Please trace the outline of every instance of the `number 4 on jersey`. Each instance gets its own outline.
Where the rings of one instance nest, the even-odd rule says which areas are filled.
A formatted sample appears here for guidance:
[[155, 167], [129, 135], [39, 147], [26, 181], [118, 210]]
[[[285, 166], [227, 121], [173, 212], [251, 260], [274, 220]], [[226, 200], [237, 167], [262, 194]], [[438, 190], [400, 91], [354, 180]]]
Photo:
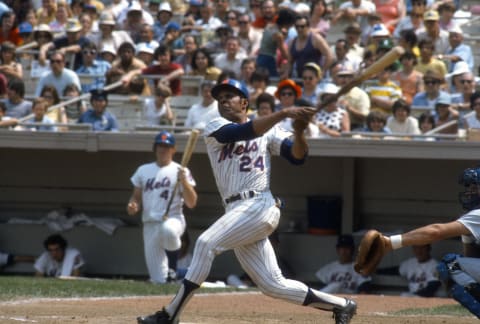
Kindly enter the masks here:
[[163, 190], [165, 191], [161, 192], [160, 197], [166, 199], [164, 200], [168, 200], [169, 192], [169, 190]]

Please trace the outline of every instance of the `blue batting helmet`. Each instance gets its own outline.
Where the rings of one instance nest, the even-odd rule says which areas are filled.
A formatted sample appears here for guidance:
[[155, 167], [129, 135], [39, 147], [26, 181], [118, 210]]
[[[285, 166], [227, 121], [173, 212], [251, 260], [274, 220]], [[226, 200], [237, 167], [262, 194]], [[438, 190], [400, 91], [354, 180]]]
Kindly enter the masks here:
[[160, 133], [156, 135], [154, 142], [155, 146], [157, 144], [164, 144], [170, 146], [175, 146], [175, 140], [174, 136], [170, 133], [166, 131], [161, 131]]
[[[465, 187], [465, 191], [459, 193], [459, 199], [462, 206], [465, 210], [471, 210], [477, 208], [480, 204], [480, 198], [478, 188], [480, 184], [480, 167], [474, 168], [466, 168], [460, 176], [459, 183]], [[470, 188], [471, 185], [475, 185], [478, 187]]]
[[244, 83], [234, 79], [226, 79], [221, 83], [216, 85], [211, 91], [213, 98], [217, 99], [219, 93], [223, 90], [228, 90], [233, 91], [242, 97], [246, 99], [249, 97], [248, 90]]

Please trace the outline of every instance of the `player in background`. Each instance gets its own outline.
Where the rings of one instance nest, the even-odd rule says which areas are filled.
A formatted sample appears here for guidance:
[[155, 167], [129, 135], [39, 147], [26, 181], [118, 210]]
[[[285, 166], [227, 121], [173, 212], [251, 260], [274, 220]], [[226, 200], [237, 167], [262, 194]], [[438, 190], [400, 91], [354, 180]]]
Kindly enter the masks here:
[[357, 273], [354, 268], [354, 256], [355, 248], [354, 239], [351, 234], [346, 234], [338, 237], [336, 247], [338, 259], [321, 267], [315, 274], [324, 286], [320, 290], [327, 293], [337, 293], [348, 294], [369, 293], [371, 286], [371, 276], [363, 276]]
[[[173, 157], [175, 153], [175, 139], [172, 134], [162, 130], [155, 138], [153, 148], [156, 158], [155, 162], [148, 163], [139, 167], [131, 178], [133, 186], [133, 192], [127, 206], [127, 213], [132, 216], [142, 210], [144, 248], [146, 261], [151, 283], [163, 283], [175, 279], [176, 264], [181, 243], [180, 237], [185, 230], [186, 224], [183, 212], [183, 203], [189, 208], [195, 208], [197, 200], [197, 194], [194, 188], [195, 182], [188, 168], [182, 168], [180, 164], [173, 161]], [[167, 218], [165, 218], [168, 203], [172, 194], [175, 194]], [[177, 180], [179, 184], [176, 192], [173, 191]]]
[[[228, 79], [212, 88], [212, 96], [218, 101], [220, 116], [210, 121], [203, 130], [208, 154], [216, 181], [226, 212], [197, 239], [193, 257], [190, 267], [177, 294], [168, 306], [152, 315], [137, 318], [138, 323], [178, 323], [180, 315], [187, 302], [208, 276], [215, 256], [232, 248], [242, 267], [262, 292], [269, 296], [298, 304], [332, 312], [337, 324], [347, 324], [356, 311], [356, 303], [351, 300], [320, 292], [310, 288], [301, 282], [284, 278], [278, 265], [274, 250], [267, 237], [279, 226], [280, 210], [270, 190], [271, 159], [273, 154], [280, 155], [293, 164], [303, 164], [309, 149], [303, 132], [315, 110], [302, 107], [290, 107], [266, 116], [249, 120], [247, 116], [248, 104], [248, 91], [245, 86], [237, 80]], [[295, 119], [293, 138], [291, 133], [281, 129], [276, 124], [286, 118]]]

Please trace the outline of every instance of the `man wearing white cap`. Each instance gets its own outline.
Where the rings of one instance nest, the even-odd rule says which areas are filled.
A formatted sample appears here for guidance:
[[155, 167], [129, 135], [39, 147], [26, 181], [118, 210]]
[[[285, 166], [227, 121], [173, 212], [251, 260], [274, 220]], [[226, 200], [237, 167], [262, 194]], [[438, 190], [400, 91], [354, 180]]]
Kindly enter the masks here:
[[171, 7], [169, 3], [168, 2], [164, 2], [160, 4], [159, 9], [157, 15], [157, 20], [154, 24], [153, 28], [154, 34], [154, 39], [158, 41], [161, 41], [164, 37], [166, 30], [166, 28], [169, 23], [170, 22], [173, 15]]
[[139, 16], [141, 21], [150, 25], [154, 25], [154, 19], [150, 13], [142, 8], [141, 4], [137, 1], [132, 1], [126, 8], [122, 10], [122, 11], [116, 18], [117, 25], [122, 26], [126, 23], [130, 15], [131, 16]]
[[113, 15], [109, 12], [105, 12], [100, 15], [99, 22], [99, 34], [94, 35], [89, 39], [96, 44], [97, 48], [103, 48], [103, 46], [108, 46], [114, 49], [114, 55], [118, 50], [118, 49], [122, 43], [127, 42], [133, 44], [133, 40], [127, 32], [123, 30], [115, 30], [116, 23]]
[[472, 71], [474, 67], [474, 58], [473, 53], [471, 47], [463, 42], [464, 38], [462, 29], [458, 26], [454, 25], [449, 31], [449, 42], [450, 46], [444, 56], [443, 54], [443, 59], [450, 62], [449, 67], [449, 72], [453, 71], [455, 66], [459, 61], [463, 61], [467, 63], [470, 70]]
[[435, 54], [444, 54], [448, 49], [450, 45], [449, 42], [449, 33], [441, 29], [439, 25], [439, 15], [437, 11], [433, 10], [429, 10], [424, 13], [424, 28], [417, 30], [418, 41], [425, 39], [429, 39], [433, 41], [435, 45]]

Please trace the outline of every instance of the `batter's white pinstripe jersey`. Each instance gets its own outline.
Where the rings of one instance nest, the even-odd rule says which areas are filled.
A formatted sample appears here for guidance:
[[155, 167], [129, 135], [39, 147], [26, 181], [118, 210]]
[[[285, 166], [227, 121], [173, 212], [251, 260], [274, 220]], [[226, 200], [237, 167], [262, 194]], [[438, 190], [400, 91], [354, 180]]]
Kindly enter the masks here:
[[[142, 218], [142, 222], [157, 222], [162, 221], [162, 217], [166, 210], [167, 205], [176, 182], [178, 178], [178, 171], [181, 165], [173, 161], [168, 166], [159, 167], [156, 162], [145, 164], [139, 167], [131, 178], [131, 181], [134, 186], [142, 189], [142, 207], [143, 205]], [[182, 195], [183, 187], [180, 185], [170, 207], [169, 217], [179, 218], [185, 224], [183, 213], [183, 199]], [[189, 170], [186, 167], [186, 175], [189, 182], [193, 186], [195, 186], [195, 182]]]
[[272, 154], [279, 155], [282, 141], [293, 134], [275, 126], [262, 136], [251, 140], [237, 142], [224, 144], [220, 143], [213, 137], [208, 137], [213, 133], [222, 127], [233, 122], [219, 116], [208, 123], [204, 131], [205, 141], [207, 145], [207, 150], [218, 188], [223, 200], [238, 193], [253, 190], [261, 192], [268, 191], [270, 186], [271, 158]]

